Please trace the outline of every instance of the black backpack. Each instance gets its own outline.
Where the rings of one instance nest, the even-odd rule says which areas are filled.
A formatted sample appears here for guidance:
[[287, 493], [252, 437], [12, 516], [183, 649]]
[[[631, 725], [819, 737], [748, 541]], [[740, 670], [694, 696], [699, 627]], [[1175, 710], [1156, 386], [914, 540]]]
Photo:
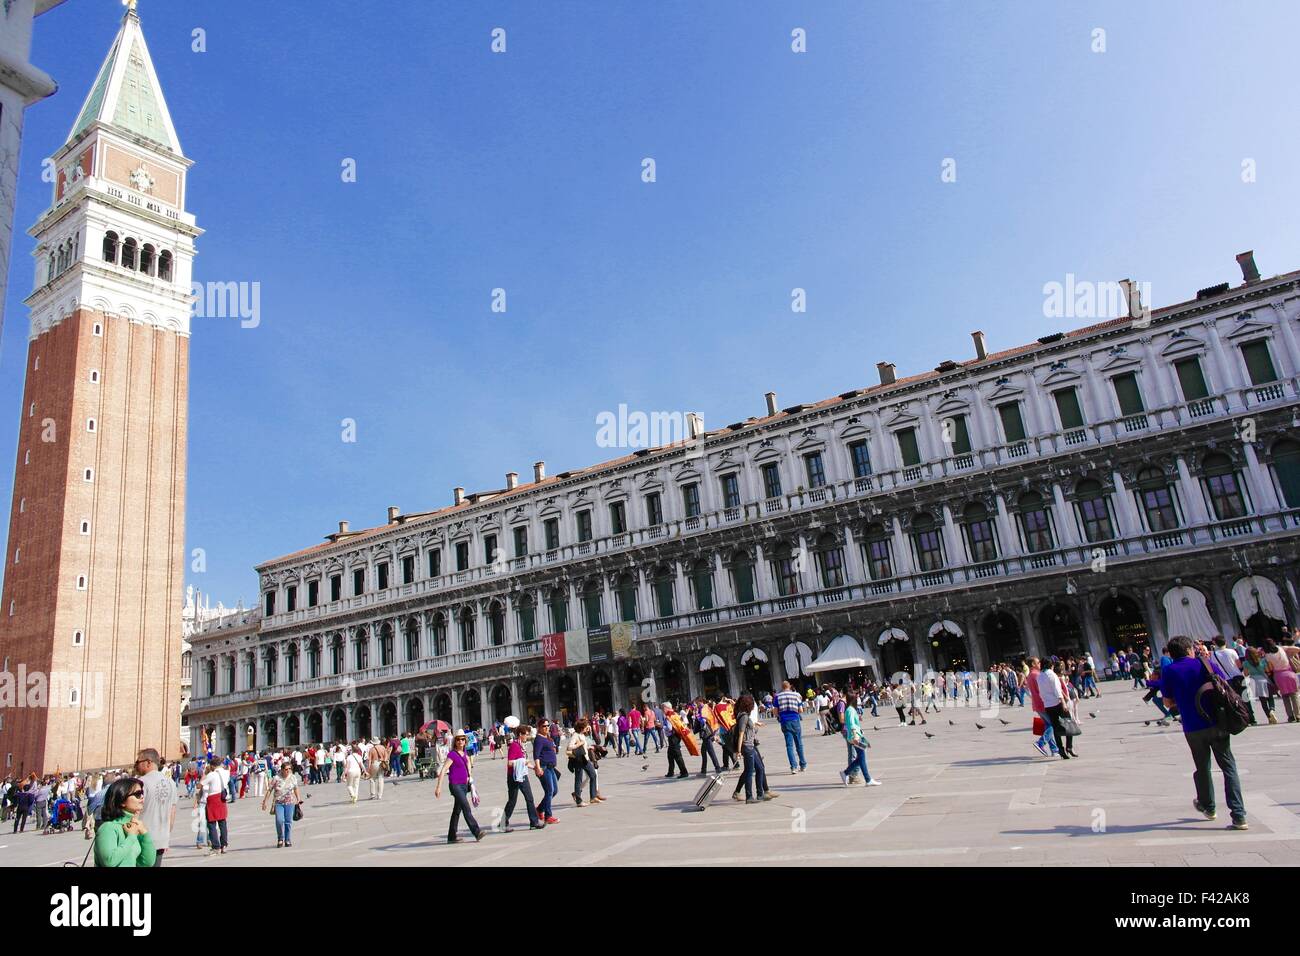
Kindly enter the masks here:
[[1203, 660], [1202, 664], [1207, 680], [1196, 692], [1196, 708], [1201, 715], [1231, 735], [1239, 734], [1250, 724], [1250, 708], [1240, 697], [1234, 689]]

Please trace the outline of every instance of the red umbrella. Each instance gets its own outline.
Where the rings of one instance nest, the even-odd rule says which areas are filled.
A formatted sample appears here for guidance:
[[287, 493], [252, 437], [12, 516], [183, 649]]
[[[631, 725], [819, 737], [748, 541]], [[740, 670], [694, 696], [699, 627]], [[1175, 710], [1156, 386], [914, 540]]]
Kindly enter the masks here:
[[450, 727], [445, 721], [439, 720], [434, 720], [424, 723], [419, 729], [419, 733], [426, 733], [433, 732], [439, 734], [450, 731]]

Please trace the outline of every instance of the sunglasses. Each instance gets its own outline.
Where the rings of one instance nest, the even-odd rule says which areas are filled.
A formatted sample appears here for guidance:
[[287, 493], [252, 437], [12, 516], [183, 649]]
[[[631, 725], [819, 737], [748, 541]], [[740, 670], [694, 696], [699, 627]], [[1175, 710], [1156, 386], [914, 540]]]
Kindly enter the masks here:
[[139, 798], [143, 798], [144, 794], [144, 790], [137, 790], [129, 793], [128, 797]]

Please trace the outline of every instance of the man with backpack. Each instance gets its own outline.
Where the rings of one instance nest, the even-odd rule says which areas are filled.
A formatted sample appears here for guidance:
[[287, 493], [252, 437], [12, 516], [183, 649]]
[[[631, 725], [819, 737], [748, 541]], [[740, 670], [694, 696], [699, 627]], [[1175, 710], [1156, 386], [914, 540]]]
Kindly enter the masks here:
[[1215, 799], [1210, 764], [1211, 755], [1223, 774], [1226, 801], [1233, 819], [1228, 829], [1247, 830], [1246, 810], [1242, 795], [1240, 778], [1231, 748], [1231, 731], [1235, 733], [1242, 721], [1235, 720], [1233, 697], [1237, 706], [1241, 703], [1227, 682], [1226, 677], [1203, 644], [1195, 648], [1189, 638], [1180, 636], [1170, 640], [1168, 648], [1172, 663], [1161, 669], [1159, 678], [1149, 680], [1148, 685], [1160, 691], [1165, 699], [1177, 703], [1184, 734], [1192, 754], [1194, 769], [1193, 777], [1196, 795], [1193, 807], [1211, 821], [1216, 818]]

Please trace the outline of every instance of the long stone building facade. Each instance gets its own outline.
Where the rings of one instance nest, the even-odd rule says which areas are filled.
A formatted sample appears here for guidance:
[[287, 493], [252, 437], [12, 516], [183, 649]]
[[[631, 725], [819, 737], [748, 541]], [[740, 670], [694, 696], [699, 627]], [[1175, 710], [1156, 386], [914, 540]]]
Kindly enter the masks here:
[[[1262, 280], [1249, 253], [1241, 255], [1242, 284], [1210, 286], [1191, 301], [1149, 312], [1128, 294], [1129, 315], [990, 355], [982, 333], [973, 333], [976, 357], [903, 378], [881, 362], [879, 384], [781, 410], [769, 392], [767, 414], [581, 470], [547, 476], [540, 461], [526, 484], [510, 472], [502, 489], [468, 495], [456, 488], [451, 507], [409, 515], [391, 507], [385, 525], [355, 532], [344, 522], [324, 543], [259, 565], [261, 607], [238, 628], [194, 636], [191, 723], [208, 729], [217, 750], [243, 747], [250, 728], [257, 746], [341, 739], [414, 729], [429, 718], [473, 727], [513, 713], [524, 716], [626, 706], [652, 685], [663, 699], [810, 682], [807, 666], [833, 640], [848, 635], [876, 677], [953, 668], [980, 669], [1025, 655], [1091, 651], [1100, 663], [1111, 649], [1232, 632], [1256, 643], [1300, 624], [1300, 271]], [[547, 671], [542, 657], [546, 634], [632, 621], [631, 657]]]

